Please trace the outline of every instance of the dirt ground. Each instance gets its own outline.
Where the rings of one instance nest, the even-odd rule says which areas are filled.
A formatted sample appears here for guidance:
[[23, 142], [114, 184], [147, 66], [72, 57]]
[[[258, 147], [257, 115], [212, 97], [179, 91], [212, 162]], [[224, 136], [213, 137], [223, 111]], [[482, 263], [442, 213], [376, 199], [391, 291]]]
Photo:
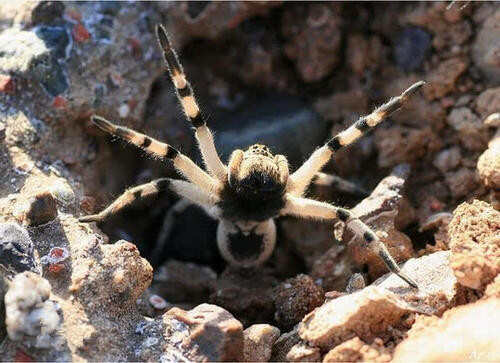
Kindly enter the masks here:
[[[0, 358], [11, 361], [225, 361], [499, 361], [500, 284], [500, 6], [494, 2], [289, 3], [285, 2], [69, 2], [7, 0], [0, 7]], [[278, 219], [277, 248], [261, 269], [247, 271], [227, 267], [215, 245], [217, 223], [195, 206], [177, 214], [167, 244], [158, 247], [158, 236], [178, 197], [169, 192], [98, 225], [77, 222], [80, 216], [99, 212], [128, 188], [163, 176], [181, 178], [170, 164], [155, 160], [128, 144], [108, 137], [89, 121], [94, 113], [173, 145], [202, 166], [192, 128], [185, 119], [166, 70], [153, 30], [159, 22], [166, 26], [225, 162], [232, 150], [260, 142], [287, 156], [293, 172], [317, 147], [417, 81], [424, 80], [427, 84], [404, 106], [358, 142], [336, 153], [324, 170], [349, 182], [310, 186], [309, 195], [350, 209], [375, 230], [404, 271], [418, 282], [418, 291], [387, 272], [385, 264], [340, 222], [328, 223], [285, 217]]]

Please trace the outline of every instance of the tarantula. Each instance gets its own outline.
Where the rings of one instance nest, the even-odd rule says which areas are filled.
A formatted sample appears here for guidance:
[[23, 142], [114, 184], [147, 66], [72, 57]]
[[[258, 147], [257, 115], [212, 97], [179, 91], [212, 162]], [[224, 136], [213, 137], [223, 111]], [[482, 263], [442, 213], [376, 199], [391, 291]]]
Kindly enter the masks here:
[[201, 207], [211, 216], [219, 221], [217, 232], [217, 244], [222, 256], [229, 264], [245, 268], [259, 266], [271, 256], [276, 242], [276, 227], [274, 219], [284, 214], [327, 221], [340, 220], [364, 239], [365, 246], [379, 256], [389, 269], [413, 287], [417, 288], [417, 284], [402, 272], [383, 243], [371, 229], [348, 210], [321, 201], [305, 198], [304, 194], [308, 186], [336, 151], [354, 142], [388, 116], [402, 107], [412, 94], [424, 85], [423, 80], [414, 84], [397, 97], [393, 98], [368, 115], [363, 117], [319, 148], [294, 172], [290, 174], [287, 159], [284, 155], [273, 155], [267, 146], [258, 144], [252, 145], [246, 150], [234, 150], [227, 165], [222, 162], [215, 148], [213, 136], [202, 115], [195, 99], [193, 91], [163, 26], [158, 24], [155, 31], [179, 100], [186, 116], [194, 128], [206, 171], [197, 166], [193, 161], [171, 146], [127, 128], [116, 125], [98, 116], [93, 116], [92, 121], [101, 129], [135, 145], [161, 160], [172, 162], [174, 166], [188, 181], [161, 178], [128, 190], [100, 213], [79, 218], [83, 222], [101, 222], [134, 203], [164, 191], [169, 190]]

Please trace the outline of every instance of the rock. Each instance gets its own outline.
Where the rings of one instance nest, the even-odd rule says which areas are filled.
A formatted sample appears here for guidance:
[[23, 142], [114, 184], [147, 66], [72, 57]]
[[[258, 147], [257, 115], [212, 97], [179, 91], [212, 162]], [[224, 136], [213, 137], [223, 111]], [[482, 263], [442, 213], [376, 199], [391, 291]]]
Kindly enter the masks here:
[[0, 33], [0, 71], [4, 73], [8, 73], [28, 79], [39, 82], [50, 95], [55, 96], [65, 91], [69, 86], [69, 82], [65, 74], [65, 69], [61, 67], [57, 60], [53, 55], [43, 40], [38, 37], [34, 32], [21, 30], [13, 28]]
[[282, 362], [286, 360], [286, 357], [291, 348], [298, 343], [302, 341], [301, 340], [298, 334], [298, 324], [294, 329], [289, 332], [282, 334], [276, 341], [273, 346], [272, 350], [271, 361], [276, 362]]
[[216, 283], [216, 288], [209, 298], [209, 302], [225, 308], [229, 311], [246, 326], [256, 323], [266, 321], [272, 321], [274, 315], [275, 309], [273, 301], [273, 287], [277, 285], [277, 280], [267, 269], [249, 270], [250, 271], [234, 269], [228, 267], [220, 276]]
[[318, 362], [321, 356], [320, 349], [316, 347], [311, 347], [304, 343], [298, 343], [292, 347], [286, 356], [286, 360], [290, 362]]
[[166, 339], [169, 343], [182, 347], [183, 355], [189, 360], [202, 362], [215, 361], [237, 361], [243, 359], [243, 328], [241, 323], [237, 320], [227, 311], [217, 306], [208, 304], [202, 304], [187, 312], [177, 308], [173, 308], [163, 315], [163, 321], [166, 326], [181, 326], [185, 334], [181, 341], [176, 342], [176, 339], [180, 338], [182, 334], [170, 335], [176, 331], [169, 331], [168, 327]]
[[182, 262], [174, 260], [170, 260], [161, 266], [154, 276], [154, 291], [169, 301], [174, 303], [179, 302], [199, 303], [207, 300], [210, 294], [214, 291], [217, 274], [209, 267], [191, 263]]
[[458, 136], [463, 146], [470, 150], [483, 150], [487, 143], [487, 134], [480, 119], [469, 109], [465, 107], [460, 107], [452, 110], [448, 116], [447, 122], [458, 134]]
[[477, 174], [473, 170], [463, 167], [456, 171], [449, 172], [445, 174], [446, 182], [450, 190], [452, 197], [456, 199], [462, 198], [470, 193], [475, 190], [478, 186], [479, 182]]
[[410, 26], [403, 29], [394, 43], [393, 50], [396, 64], [403, 70], [407, 72], [417, 70], [421, 67], [431, 48], [432, 36], [424, 29]]
[[267, 14], [271, 9], [281, 4], [281, 1], [264, 3], [250, 2], [232, 3], [232, 4], [221, 2], [199, 3], [192, 3], [188, 2], [184, 3], [158, 3], [157, 6], [163, 17], [171, 20], [167, 24], [167, 29], [170, 34], [176, 34], [174, 46], [187, 43], [192, 38], [214, 39], [219, 37], [224, 32], [230, 30], [234, 30], [243, 22], [247, 19], [255, 16]]
[[402, 163], [415, 162], [442, 148], [442, 141], [434, 131], [428, 126], [419, 127], [418, 129], [399, 125], [395, 125], [389, 128], [379, 128], [374, 131], [374, 140], [376, 148], [379, 152], [377, 162], [380, 167], [393, 167]]
[[496, 297], [496, 298], [500, 297], [500, 275], [497, 275], [497, 276], [494, 281], [487, 286], [484, 296], [487, 297]]
[[34, 256], [34, 246], [28, 233], [24, 228], [14, 223], [0, 223], [0, 266], [3, 273], [12, 278], [14, 275], [25, 271], [38, 272], [37, 265]]
[[113, 313], [113, 309], [117, 311], [128, 308], [135, 305], [137, 299], [145, 290], [150, 285], [152, 278], [152, 267], [145, 259], [141, 258], [138, 249], [134, 244], [123, 240], [111, 245], [102, 245], [102, 257], [97, 265], [94, 261], [92, 268], [88, 267], [89, 260], [77, 266], [73, 265], [72, 283], [69, 287], [70, 291], [81, 300], [93, 305], [98, 304], [107, 304], [109, 313]]
[[434, 231], [434, 235], [435, 245], [426, 244], [426, 250], [418, 253], [424, 252], [431, 253], [443, 250], [449, 250], [449, 243], [450, 239], [448, 231], [448, 226], [453, 216], [450, 212], [442, 212], [441, 213], [437, 213], [430, 216], [422, 223], [420, 229], [419, 227], [419, 232]]
[[332, 349], [324, 356], [323, 361], [324, 363], [329, 362], [355, 362], [359, 361], [368, 362], [389, 362], [391, 359], [391, 354], [388, 349], [384, 347], [383, 343], [379, 337], [375, 339], [372, 344], [367, 344], [357, 337], [355, 337], [338, 345]]
[[62, 17], [65, 9], [64, 3], [56, 1], [39, 1], [37, 5], [33, 8], [32, 15], [32, 24], [35, 25], [47, 23], [51, 23], [57, 20]]
[[303, 81], [307, 83], [318, 81], [326, 76], [333, 70], [340, 60], [338, 56], [341, 43], [341, 33], [342, 18], [340, 15], [339, 4], [329, 3], [322, 4], [321, 3], [307, 5], [299, 4], [287, 8], [283, 15], [282, 28], [282, 32], [286, 42], [284, 49], [285, 53], [295, 64], [295, 66]]
[[[350, 277], [353, 273], [356, 266], [347, 248], [339, 242], [339, 244], [333, 246], [316, 259], [311, 269], [310, 275], [318, 285], [322, 287], [326, 291], [333, 291], [331, 290], [341, 291], [345, 290], [347, 284]], [[333, 240], [330, 226], [330, 230], [328, 235], [331, 240]]]
[[[413, 247], [411, 241], [406, 235], [395, 228], [395, 219], [398, 213], [398, 207], [402, 198], [402, 194], [405, 182], [409, 174], [409, 165], [402, 165], [395, 168], [390, 176], [383, 179], [373, 191], [370, 196], [351, 209], [351, 212], [371, 227], [374, 231], [385, 232], [380, 234], [381, 239], [397, 262], [402, 262], [414, 256]], [[348, 249], [355, 263], [359, 266], [367, 265], [369, 276], [373, 279], [378, 277], [388, 270], [380, 257], [366, 248], [362, 239], [346, 228], [342, 238], [344, 243], [348, 245]]]
[[57, 217], [57, 212], [56, 201], [50, 192], [42, 192], [31, 198], [29, 208], [26, 212], [25, 216], [27, 224], [30, 226], [36, 226], [47, 223], [53, 220]]
[[247, 362], [267, 362], [271, 357], [272, 349], [273, 345], [280, 335], [280, 330], [277, 328], [268, 324], [256, 324], [249, 327], [243, 331], [244, 343], [243, 360]]
[[498, 128], [500, 125], [500, 113], [496, 113], [486, 119], [489, 120], [497, 120], [490, 123], [499, 122], [499, 125], [491, 125], [497, 127], [497, 130], [495, 134], [488, 144], [488, 148], [479, 158], [477, 164], [477, 171], [482, 182], [486, 187], [494, 190], [495, 191], [500, 189], [500, 132]]
[[370, 286], [355, 293], [339, 297], [324, 304], [307, 315], [299, 325], [299, 337], [308, 343], [323, 349], [329, 349], [355, 336], [359, 336], [361, 339], [369, 341], [392, 326], [398, 325], [405, 316], [416, 311], [395, 294], [382, 288], [374, 286]]
[[500, 111], [500, 86], [495, 88], [489, 88], [484, 91], [476, 98], [475, 103], [475, 111], [482, 117], [480, 118], [485, 118], [492, 114]]
[[455, 85], [459, 77], [467, 70], [468, 62], [461, 58], [452, 58], [442, 62], [434, 69], [430, 73], [426, 80], [428, 85], [422, 89], [422, 91], [427, 100], [432, 100], [441, 98], [455, 90]]
[[441, 319], [434, 317], [421, 317], [408, 332], [408, 338], [399, 345], [395, 350], [393, 362], [419, 361], [424, 362], [455, 361], [497, 361], [500, 356], [500, 349], [498, 345], [498, 337], [500, 333], [500, 316], [498, 312], [500, 308], [500, 300], [493, 298], [456, 308], [444, 313]]
[[361, 273], [354, 273], [350, 278], [347, 284], [346, 289], [346, 293], [350, 294], [356, 291], [363, 289], [366, 285], [365, 279]]
[[500, 21], [500, 12], [498, 9], [488, 17], [483, 23], [481, 28], [477, 34], [476, 38], [472, 47], [472, 57], [475, 63], [484, 75], [486, 80], [492, 84], [498, 84], [500, 81], [500, 43], [498, 39], [500, 39], [500, 31], [498, 25]]
[[443, 173], [455, 169], [460, 164], [461, 160], [461, 153], [459, 147], [452, 147], [442, 151], [437, 154], [432, 164], [437, 168]]
[[62, 313], [58, 304], [54, 301], [49, 299], [51, 292], [51, 287], [48, 281], [38, 275], [31, 272], [25, 272], [17, 275], [13, 280], [5, 296], [5, 300], [6, 322], [8, 335], [11, 340], [21, 342], [25, 347], [47, 348], [59, 350], [63, 341], [58, 332], [62, 322]]
[[451, 266], [460, 284], [483, 292], [485, 288], [500, 272], [500, 239], [499, 235], [500, 225], [500, 212], [496, 211], [488, 204], [481, 201], [475, 200], [469, 203], [464, 203], [457, 207], [453, 214], [453, 218], [449, 225], [450, 243], [450, 247], [452, 252], [451, 261]]
[[274, 304], [276, 311], [274, 315], [275, 319], [280, 327], [286, 331], [301, 321], [304, 316], [312, 310], [322, 304], [324, 300], [324, 292], [322, 288], [314, 283], [313, 279], [307, 275], [301, 274], [292, 279], [287, 279], [276, 288], [273, 294]]
[[380, 38], [376, 36], [372, 36], [369, 38], [365, 38], [362, 34], [349, 34], [347, 39], [346, 62], [348, 67], [358, 75], [363, 76], [367, 72], [373, 72], [378, 68], [386, 52], [384, 52], [384, 47]]
[[466, 302], [463, 288], [459, 285], [450, 265], [451, 251], [441, 251], [432, 254], [409, 260], [401, 267], [403, 272], [417, 282], [418, 286], [418, 290], [409, 288], [407, 284], [396, 275], [392, 274], [388, 274], [375, 281], [374, 285], [397, 294], [399, 298], [407, 302], [408, 304], [422, 313], [440, 315], [444, 311], [458, 304]]

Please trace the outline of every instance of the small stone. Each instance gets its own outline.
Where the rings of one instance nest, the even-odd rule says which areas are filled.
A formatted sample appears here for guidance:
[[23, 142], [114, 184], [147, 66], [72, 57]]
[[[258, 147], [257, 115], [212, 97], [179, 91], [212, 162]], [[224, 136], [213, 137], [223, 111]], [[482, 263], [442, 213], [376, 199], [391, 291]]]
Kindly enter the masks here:
[[286, 356], [286, 360], [292, 362], [316, 362], [320, 361], [321, 355], [320, 349], [316, 347], [311, 347], [306, 344], [302, 342], [293, 346], [287, 354]]
[[448, 172], [445, 176], [447, 184], [453, 197], [456, 199], [458, 199], [466, 196], [479, 186], [477, 174], [473, 170], [463, 167], [465, 168], [461, 168], [455, 172]]
[[359, 290], [363, 289], [366, 285], [365, 279], [361, 273], [354, 273], [349, 280], [346, 287], [346, 292], [349, 294]]
[[154, 294], [149, 297], [149, 301], [152, 306], [156, 309], [159, 310], [163, 310], [167, 308], [168, 304], [165, 299], [157, 295]]
[[268, 324], [254, 324], [243, 331], [244, 343], [243, 360], [247, 362], [267, 362], [271, 358], [272, 348], [273, 345], [280, 335], [280, 330], [277, 328]]
[[[187, 312], [178, 308], [173, 308], [163, 315], [163, 322], [165, 326], [173, 328], [168, 330], [165, 339], [172, 342], [179, 341], [176, 345], [182, 347], [182, 355], [186, 357], [190, 360], [199, 361], [237, 361], [242, 359], [243, 355], [243, 325], [237, 320], [227, 311], [215, 305], [207, 304], [202, 304]], [[172, 337], [169, 336], [169, 330]]]
[[451, 261], [451, 266], [459, 283], [464, 286], [483, 291], [486, 287], [500, 272], [500, 237], [499, 233], [500, 229], [500, 212], [492, 208], [492, 206], [482, 201], [475, 200], [470, 203], [464, 203], [457, 207], [453, 214], [453, 218], [448, 227], [450, 236], [450, 247], [452, 252]]
[[478, 33], [472, 47], [472, 57], [476, 65], [485, 76], [485, 80], [493, 84], [498, 84], [500, 81], [500, 44], [498, 40], [500, 37], [500, 30], [498, 26], [500, 22], [500, 10], [497, 10], [486, 19]]
[[0, 74], [0, 92], [12, 94], [15, 90], [15, 83], [12, 77], [7, 75], [4, 75]]
[[455, 90], [455, 84], [458, 79], [466, 70], [468, 65], [466, 61], [460, 58], [451, 58], [440, 63], [436, 68], [432, 70], [427, 78], [427, 86], [423, 88], [422, 92], [428, 100], [433, 100], [445, 96]]
[[66, 107], [67, 105], [67, 101], [64, 97], [60, 96], [57, 96], [53, 99], [52, 106], [53, 107], [57, 109], [62, 109]]
[[461, 142], [465, 147], [471, 150], [484, 150], [487, 143], [487, 133], [481, 121], [469, 108], [464, 107], [460, 107], [452, 110], [447, 119], [448, 124], [457, 132]]
[[32, 21], [33, 25], [41, 24], [46, 23], [51, 23], [60, 18], [61, 18], [64, 13], [65, 5], [63, 2], [57, 1], [40, 1], [32, 11]]
[[68, 54], [68, 48], [70, 45], [70, 39], [67, 31], [65, 27], [53, 27], [43, 26], [37, 28], [36, 32], [37, 36], [43, 40], [47, 48], [49, 48], [54, 57], [58, 59], [65, 59]]
[[500, 111], [500, 86], [495, 88], [490, 88], [484, 91], [476, 98], [475, 103], [475, 109], [478, 114], [483, 118], [487, 117], [492, 114]]
[[296, 277], [285, 281], [278, 286], [274, 291], [275, 319], [282, 328], [286, 330], [290, 329], [296, 324], [301, 321], [304, 316], [312, 310], [322, 304], [324, 300], [324, 292], [322, 288], [314, 283], [313, 279], [307, 275], [301, 274]]
[[460, 164], [461, 160], [461, 153], [459, 147], [451, 147], [453, 148], [446, 149], [437, 154], [432, 164], [437, 168], [443, 173], [454, 169]]
[[273, 346], [272, 350], [271, 361], [276, 362], [281, 362], [285, 361], [288, 353], [293, 346], [301, 342], [301, 340], [298, 334], [298, 324], [294, 329], [289, 332], [282, 334], [276, 341]]
[[88, 41], [90, 38], [90, 34], [88, 31], [82, 24], [79, 23], [74, 26], [72, 33], [73, 37], [76, 42], [82, 43]]
[[62, 338], [58, 335], [58, 331], [62, 322], [61, 311], [57, 303], [49, 299], [51, 288], [49, 282], [38, 275], [30, 272], [25, 272], [15, 276], [5, 296], [6, 322], [8, 335], [11, 340], [20, 342], [27, 347], [58, 349], [62, 343]]
[[23, 228], [17, 224], [13, 223], [0, 223], [0, 265], [2, 266], [2, 270], [6, 271], [11, 277], [18, 273], [28, 271], [37, 272], [37, 268], [34, 256], [34, 247], [28, 232]]
[[362, 290], [327, 302], [307, 315], [299, 325], [299, 336], [307, 342], [322, 349], [329, 349], [351, 338], [354, 334], [365, 340], [369, 341], [388, 329], [389, 327], [397, 324], [408, 314], [416, 311], [395, 294], [379, 287], [369, 286]]
[[403, 70], [407, 72], [409, 71], [413, 71], [421, 67], [431, 48], [432, 36], [428, 32], [421, 28], [415, 27], [405, 27], [394, 44], [394, 57], [397, 65]]
[[36, 226], [44, 224], [49, 222], [53, 220], [57, 217], [57, 209], [56, 200], [50, 192], [43, 192], [38, 194], [34, 197], [30, 199], [29, 204], [29, 208], [26, 213], [25, 216], [27, 224], [31, 226]]

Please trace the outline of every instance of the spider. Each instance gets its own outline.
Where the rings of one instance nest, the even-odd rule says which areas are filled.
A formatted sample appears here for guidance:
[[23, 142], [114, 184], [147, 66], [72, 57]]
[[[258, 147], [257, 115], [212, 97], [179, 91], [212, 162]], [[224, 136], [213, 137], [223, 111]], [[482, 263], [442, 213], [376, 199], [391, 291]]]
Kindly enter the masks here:
[[192, 89], [164, 27], [157, 24], [156, 33], [167, 67], [186, 117], [193, 127], [206, 170], [202, 169], [189, 158], [171, 146], [132, 130], [112, 123], [98, 116], [92, 116], [93, 123], [106, 132], [131, 143], [163, 161], [169, 161], [187, 180], [160, 178], [128, 190], [98, 214], [81, 217], [80, 222], [102, 222], [111, 216], [139, 201], [169, 190], [204, 209], [208, 215], [219, 221], [216, 236], [218, 248], [222, 256], [229, 264], [242, 268], [260, 267], [271, 255], [276, 245], [276, 230], [275, 219], [280, 216], [289, 215], [326, 221], [342, 220], [345, 225], [363, 238], [365, 247], [377, 254], [391, 271], [416, 289], [418, 284], [402, 272], [383, 243], [371, 229], [347, 209], [304, 197], [306, 189], [323, 167], [337, 150], [354, 142], [388, 116], [402, 107], [414, 93], [424, 85], [423, 81], [417, 82], [404, 91], [400, 96], [393, 98], [334, 137], [321, 147], [315, 150], [297, 170], [290, 174], [287, 159], [284, 155], [273, 155], [267, 145], [255, 144], [246, 149], [233, 151], [226, 166], [216, 152], [213, 135], [201, 114]]

